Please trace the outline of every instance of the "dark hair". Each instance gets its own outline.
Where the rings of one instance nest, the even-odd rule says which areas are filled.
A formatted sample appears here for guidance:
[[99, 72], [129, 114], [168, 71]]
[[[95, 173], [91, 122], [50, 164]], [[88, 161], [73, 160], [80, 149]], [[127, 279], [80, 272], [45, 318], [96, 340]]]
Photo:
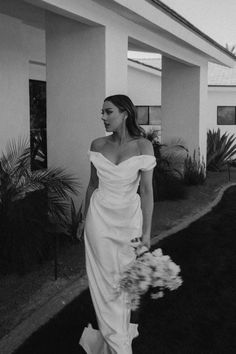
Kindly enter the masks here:
[[118, 95], [114, 95], [106, 97], [104, 101], [108, 101], [112, 103], [118, 108], [120, 112], [122, 112], [126, 111], [127, 113], [126, 126], [130, 135], [133, 136], [145, 136], [145, 133], [143, 129], [138, 125], [137, 120], [136, 108], [131, 100], [128, 96], [120, 94], [116, 94]]

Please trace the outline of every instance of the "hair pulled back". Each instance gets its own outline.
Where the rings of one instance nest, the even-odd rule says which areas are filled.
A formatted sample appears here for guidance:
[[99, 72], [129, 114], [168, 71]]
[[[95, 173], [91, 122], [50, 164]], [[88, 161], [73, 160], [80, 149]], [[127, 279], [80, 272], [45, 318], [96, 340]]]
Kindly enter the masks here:
[[134, 137], [143, 136], [145, 136], [145, 133], [143, 129], [138, 125], [137, 120], [136, 109], [133, 103], [129, 97], [125, 95], [119, 94], [115, 95], [114, 95], [106, 97], [104, 101], [108, 101], [115, 105], [119, 110], [121, 112], [127, 112], [126, 126], [130, 135]]

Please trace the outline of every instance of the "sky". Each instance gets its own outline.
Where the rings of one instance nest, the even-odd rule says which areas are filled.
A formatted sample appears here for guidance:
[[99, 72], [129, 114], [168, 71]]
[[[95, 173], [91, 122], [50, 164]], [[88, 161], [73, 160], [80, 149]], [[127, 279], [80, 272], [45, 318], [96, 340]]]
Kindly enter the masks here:
[[195, 26], [213, 39], [224, 47], [226, 43], [231, 44], [236, 44], [236, 0], [160, 0], [181, 15]]

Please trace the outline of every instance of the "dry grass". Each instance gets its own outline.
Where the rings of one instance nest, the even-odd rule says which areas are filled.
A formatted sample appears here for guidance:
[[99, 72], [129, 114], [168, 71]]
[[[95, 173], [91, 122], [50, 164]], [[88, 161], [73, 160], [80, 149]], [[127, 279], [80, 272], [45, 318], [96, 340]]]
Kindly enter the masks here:
[[[75, 280], [85, 273], [84, 258], [84, 248], [82, 243], [73, 243], [66, 249], [61, 251], [59, 257], [59, 275], [56, 281], [54, 280], [53, 261], [47, 262], [39, 267], [35, 267], [31, 272], [24, 276], [15, 275], [5, 276], [0, 279], [0, 339], [37, 309]], [[221, 187], [229, 182], [227, 172], [211, 173], [209, 174], [205, 185], [188, 187], [188, 199], [175, 201], [164, 201], [156, 203], [153, 218], [152, 235], [157, 235], [162, 231], [167, 230], [176, 225], [187, 217], [194, 214], [206, 206], [216, 197], [217, 193]], [[236, 171], [234, 170], [231, 177], [231, 182], [236, 182]]]

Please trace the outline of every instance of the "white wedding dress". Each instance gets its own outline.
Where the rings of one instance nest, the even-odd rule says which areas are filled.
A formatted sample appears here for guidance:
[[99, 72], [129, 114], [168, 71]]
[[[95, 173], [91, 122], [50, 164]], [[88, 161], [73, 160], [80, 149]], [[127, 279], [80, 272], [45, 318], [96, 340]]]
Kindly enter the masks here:
[[89, 325], [84, 331], [79, 342], [88, 354], [132, 354], [131, 342], [138, 333], [136, 324], [130, 324], [130, 310], [126, 300], [125, 292], [117, 295], [117, 282], [121, 273], [135, 258], [135, 253], [131, 243], [132, 239], [142, 236], [142, 215], [140, 198], [137, 192], [140, 179], [140, 170], [147, 171], [153, 169], [156, 163], [155, 157], [150, 155], [140, 155], [131, 157], [116, 165], [99, 152], [89, 151], [89, 157], [96, 169], [99, 180], [99, 185], [92, 195], [86, 219], [85, 232], [86, 266], [90, 291], [98, 322], [99, 331], [94, 329]]

